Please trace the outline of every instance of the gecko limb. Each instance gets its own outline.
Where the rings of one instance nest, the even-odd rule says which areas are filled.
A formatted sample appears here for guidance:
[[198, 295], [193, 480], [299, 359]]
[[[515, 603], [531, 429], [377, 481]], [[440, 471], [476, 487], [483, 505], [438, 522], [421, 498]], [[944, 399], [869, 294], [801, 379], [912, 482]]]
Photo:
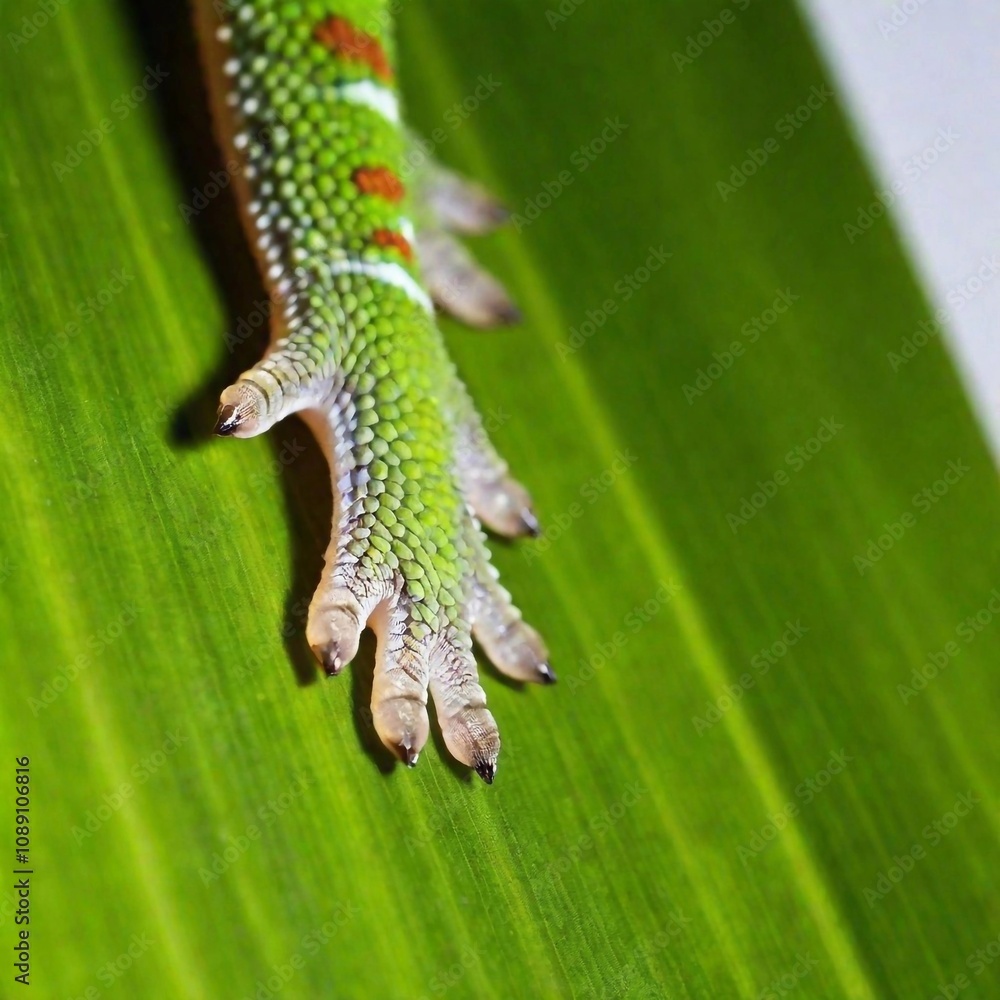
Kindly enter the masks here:
[[[334, 677], [355, 657], [364, 627], [377, 636], [371, 712], [380, 740], [404, 763], [414, 766], [429, 736], [428, 697], [450, 754], [491, 783], [496, 775], [501, 739], [478, 678], [473, 637], [502, 673], [521, 681], [554, 682], [544, 645], [499, 584], [480, 523], [505, 536], [531, 535], [539, 530], [530, 499], [497, 453], [447, 353], [436, 320], [433, 300], [475, 326], [511, 322], [516, 312], [503, 288], [477, 266], [448, 231], [482, 232], [503, 220], [505, 213], [484, 190], [433, 164], [409, 185], [403, 181], [409, 139], [399, 123], [387, 2], [355, 0], [352, 22], [323, 0], [295, 5], [271, 0], [198, 1], [197, 13], [220, 139], [238, 165], [233, 185], [272, 303], [272, 342], [265, 356], [222, 392], [216, 432], [225, 437], [252, 438], [297, 412], [315, 434], [330, 463], [334, 513], [324, 568], [307, 615], [306, 638], [323, 671]], [[443, 292], [449, 284], [461, 292], [449, 302]]]

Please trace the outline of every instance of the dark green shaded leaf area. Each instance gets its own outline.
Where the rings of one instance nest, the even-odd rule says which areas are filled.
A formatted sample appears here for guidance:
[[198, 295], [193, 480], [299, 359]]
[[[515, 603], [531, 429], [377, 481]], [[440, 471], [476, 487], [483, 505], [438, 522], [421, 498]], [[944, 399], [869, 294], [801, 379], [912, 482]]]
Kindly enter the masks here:
[[[746, 4], [688, 64], [677, 61], [718, 3], [582, 3], [560, 21], [528, 0], [492, 5], [423, 0], [400, 5], [398, 49], [410, 118], [446, 164], [482, 179], [511, 205], [515, 223], [474, 247], [522, 305], [524, 324], [488, 335], [446, 326], [453, 352], [515, 473], [533, 490], [546, 533], [533, 543], [494, 546], [504, 583], [550, 643], [559, 685], [522, 691], [482, 668], [506, 744], [492, 788], [449, 765], [438, 740], [412, 772], [391, 765], [366, 719], [372, 649], [338, 680], [318, 681], [301, 630], [330, 529], [329, 477], [305, 427], [294, 420], [251, 442], [210, 439], [216, 393], [263, 349], [262, 294], [213, 145], [187, 12], [72, 0], [26, 39], [22, 21], [43, 8], [20, 0], [3, 7], [0, 318], [4, 332], [0, 564], [5, 864], [13, 864], [13, 757], [30, 756], [33, 997], [670, 997], [930, 997], [961, 982], [961, 1000], [998, 996], [997, 753], [1000, 515], [995, 471], [939, 337], [899, 364], [891, 356], [930, 313], [889, 219], [846, 234], [875, 188], [807, 32], [790, 2]], [[13, 995], [14, 893], [0, 889], [5, 995]]]

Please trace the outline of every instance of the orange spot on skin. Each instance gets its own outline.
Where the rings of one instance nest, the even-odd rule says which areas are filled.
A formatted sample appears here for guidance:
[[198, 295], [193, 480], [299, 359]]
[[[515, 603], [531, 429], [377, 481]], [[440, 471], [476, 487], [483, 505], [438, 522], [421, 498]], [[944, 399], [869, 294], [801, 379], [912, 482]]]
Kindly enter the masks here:
[[372, 237], [374, 243], [379, 246], [385, 248], [396, 248], [409, 261], [413, 259], [413, 251], [408, 241], [399, 233], [391, 230], [383, 229], [375, 230]]
[[336, 56], [347, 60], [361, 62], [369, 66], [376, 77], [387, 82], [393, 80], [393, 73], [384, 50], [376, 38], [357, 28], [347, 19], [335, 16], [331, 16], [318, 24], [314, 30], [314, 38]]
[[391, 202], [398, 202], [404, 197], [405, 191], [404, 185], [394, 172], [387, 167], [382, 166], [374, 167], [363, 166], [356, 169], [352, 175], [352, 180], [362, 193], [379, 196]]

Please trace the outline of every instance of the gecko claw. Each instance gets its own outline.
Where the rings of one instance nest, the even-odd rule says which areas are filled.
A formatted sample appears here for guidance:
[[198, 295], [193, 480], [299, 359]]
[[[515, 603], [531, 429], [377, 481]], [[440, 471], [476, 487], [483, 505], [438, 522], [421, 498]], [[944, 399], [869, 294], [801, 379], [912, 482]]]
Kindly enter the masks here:
[[555, 673], [547, 662], [543, 662], [538, 665], [538, 671], [541, 677], [541, 682], [547, 685], [551, 685], [556, 683], [558, 679]]
[[524, 508], [520, 513], [520, 517], [525, 531], [531, 538], [538, 538], [541, 533], [541, 528], [538, 520], [533, 511], [529, 508]]
[[498, 307], [496, 314], [496, 320], [499, 325], [516, 325], [523, 321], [523, 314], [519, 308], [510, 301], [505, 304]]
[[315, 645], [311, 647], [312, 651], [326, 675], [330, 677], [336, 676], [343, 670], [344, 662], [340, 655], [340, 646], [335, 642], [330, 642], [324, 645]]
[[235, 432], [241, 421], [236, 406], [229, 404], [223, 404], [219, 409], [217, 421], [213, 431], [214, 434], [220, 436], [230, 436]]
[[483, 212], [483, 217], [484, 223], [490, 227], [498, 227], [506, 223], [511, 218], [511, 211], [503, 204], [494, 200]]
[[486, 784], [491, 785], [494, 781], [496, 773], [496, 763], [492, 761], [484, 761], [475, 765], [474, 769]]
[[220, 397], [218, 415], [214, 433], [220, 436], [252, 437], [267, 429], [281, 413], [280, 406], [268, 417], [268, 400], [261, 388], [242, 376], [237, 382], [224, 389]]

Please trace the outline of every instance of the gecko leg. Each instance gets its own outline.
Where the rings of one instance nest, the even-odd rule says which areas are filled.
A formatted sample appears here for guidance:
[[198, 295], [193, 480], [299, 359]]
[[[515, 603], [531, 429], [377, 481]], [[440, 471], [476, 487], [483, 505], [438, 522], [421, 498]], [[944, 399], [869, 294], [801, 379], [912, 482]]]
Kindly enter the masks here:
[[462, 383], [455, 377], [451, 394], [455, 428], [455, 456], [456, 466], [464, 493], [477, 518], [491, 530], [505, 537], [536, 536], [540, 530], [530, 496], [525, 488], [509, 474], [508, 465], [492, 445], [482, 421]]
[[255, 437], [291, 413], [299, 413], [317, 436], [330, 463], [334, 513], [323, 573], [310, 605], [305, 636], [324, 672], [335, 676], [355, 657], [362, 629], [372, 627], [378, 640], [371, 702], [374, 726], [382, 742], [409, 766], [415, 764], [428, 736], [431, 699], [449, 752], [490, 783], [495, 777], [501, 742], [472, 656], [474, 636], [503, 672], [520, 680], [552, 681], [545, 648], [496, 579], [479, 523], [512, 537], [538, 531], [529, 496], [491, 445], [447, 354], [433, 303], [480, 327], [513, 321], [517, 312], [501, 285], [479, 267], [450, 233], [485, 233], [507, 215], [485, 190], [432, 163], [411, 161], [413, 141], [402, 125], [384, 0], [358, 0], [350, 14], [323, 4], [196, 0], [196, 15], [217, 126], [227, 159], [235, 164], [232, 188], [273, 309], [272, 345], [265, 357], [222, 393], [216, 432], [226, 437]]
[[491, 562], [485, 538], [473, 520], [469, 526], [472, 569], [468, 595], [467, 614], [472, 624], [473, 636], [498, 670], [515, 680], [552, 685], [557, 679], [548, 662], [548, 651], [538, 632], [522, 620], [521, 611], [513, 604], [510, 593], [499, 583], [499, 574]]

